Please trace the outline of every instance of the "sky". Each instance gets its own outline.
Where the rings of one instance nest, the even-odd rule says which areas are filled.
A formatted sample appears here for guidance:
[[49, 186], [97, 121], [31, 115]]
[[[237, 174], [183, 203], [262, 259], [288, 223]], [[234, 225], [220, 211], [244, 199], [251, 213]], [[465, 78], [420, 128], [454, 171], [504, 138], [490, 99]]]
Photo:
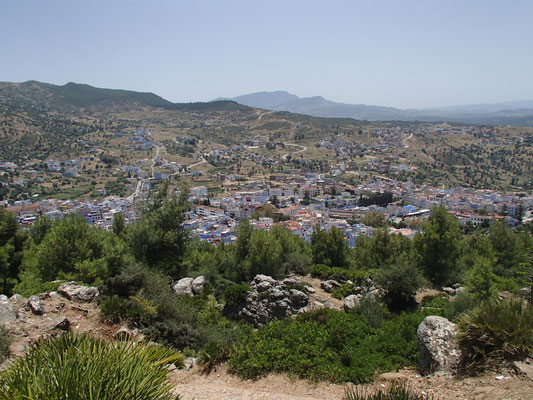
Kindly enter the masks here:
[[330, 100], [354, 104], [370, 104], [406, 108], [417, 108], [533, 99], [533, 0], [370, 0], [366, 1], [314, 0], [223, 1], [137, 0], [5, 0], [0, 3], [0, 81], [16, 81], [37, 80], [61, 85], [71, 81], [101, 87], [153, 92], [173, 102], [208, 101], [218, 97], [231, 97], [259, 91], [285, 90], [303, 97], [320, 95]]

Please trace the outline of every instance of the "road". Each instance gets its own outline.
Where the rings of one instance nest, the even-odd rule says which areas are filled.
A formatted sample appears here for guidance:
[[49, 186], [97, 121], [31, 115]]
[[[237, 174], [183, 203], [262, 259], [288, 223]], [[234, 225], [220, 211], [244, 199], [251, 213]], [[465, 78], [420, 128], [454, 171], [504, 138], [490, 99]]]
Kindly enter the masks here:
[[286, 147], [287, 146], [293, 146], [300, 147], [301, 149], [291, 153], [286, 153], [282, 155], [282, 160], [285, 161], [289, 154], [295, 155], [296, 154], [304, 152], [308, 149], [307, 148], [306, 146], [293, 143], [284, 143]]
[[406, 140], [412, 139], [410, 138], [414, 135], [412, 133], [405, 139], [404, 140], [404, 144], [405, 148], [409, 148], [409, 146], [406, 142], [408, 141]]

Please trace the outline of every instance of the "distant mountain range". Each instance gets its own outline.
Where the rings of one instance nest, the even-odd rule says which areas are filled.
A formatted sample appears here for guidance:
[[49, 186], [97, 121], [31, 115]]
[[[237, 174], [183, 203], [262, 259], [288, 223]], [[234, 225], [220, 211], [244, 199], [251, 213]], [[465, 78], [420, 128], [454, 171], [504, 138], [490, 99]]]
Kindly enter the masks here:
[[454, 122], [472, 124], [533, 126], [533, 101], [518, 101], [493, 104], [485, 104], [458, 106], [429, 109], [404, 109], [360, 104], [356, 105], [340, 103], [327, 100], [319, 96], [302, 98], [284, 91], [254, 93], [232, 98], [220, 98], [211, 102], [173, 103], [153, 93], [97, 88], [86, 84], [70, 83], [61, 86], [34, 81], [21, 82], [23, 83], [0, 82], [0, 104], [5, 103], [66, 112], [90, 112], [109, 113], [133, 110], [140, 108], [157, 108], [181, 110], [215, 111], [232, 110], [244, 110], [250, 107], [279, 111], [285, 111], [319, 117], [340, 118], [349, 118], [372, 121], [397, 121]]
[[259, 108], [278, 111], [286, 111], [320, 117], [349, 118], [372, 121], [415, 121], [438, 122], [442, 121], [464, 123], [499, 125], [533, 126], [533, 100], [527, 101], [516, 101], [493, 104], [481, 104], [435, 108], [431, 109], [401, 109], [389, 107], [359, 104], [355, 105], [335, 102], [327, 100], [320, 96], [302, 98], [284, 91], [276, 91], [272, 92], [259, 92], [231, 98], [218, 98], [217, 101], [226, 100], [231, 100], [244, 105]]
[[155, 94], [125, 90], [97, 88], [86, 84], [70, 83], [61, 86], [35, 81], [29, 81], [21, 83], [0, 82], [0, 104], [6, 103], [67, 112], [110, 112], [131, 110], [145, 107], [171, 109], [194, 110], [218, 110], [249, 109], [247, 107], [228, 100], [213, 102], [181, 103], [173, 103]]

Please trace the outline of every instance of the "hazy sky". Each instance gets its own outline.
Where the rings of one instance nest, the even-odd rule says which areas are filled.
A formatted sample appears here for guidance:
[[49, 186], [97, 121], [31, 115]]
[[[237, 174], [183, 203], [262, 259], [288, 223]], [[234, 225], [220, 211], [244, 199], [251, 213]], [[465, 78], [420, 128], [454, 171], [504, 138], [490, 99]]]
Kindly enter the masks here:
[[0, 81], [36, 80], [59, 84], [71, 81], [103, 87], [150, 91], [173, 101], [206, 101], [220, 96], [229, 97], [257, 91], [285, 90], [303, 96], [321, 95], [335, 101], [393, 106], [403, 108], [533, 99], [533, 0], [423, 0], [313, 1], [309, 0], [219, 1], [51, 0], [5, 0], [0, 2]]

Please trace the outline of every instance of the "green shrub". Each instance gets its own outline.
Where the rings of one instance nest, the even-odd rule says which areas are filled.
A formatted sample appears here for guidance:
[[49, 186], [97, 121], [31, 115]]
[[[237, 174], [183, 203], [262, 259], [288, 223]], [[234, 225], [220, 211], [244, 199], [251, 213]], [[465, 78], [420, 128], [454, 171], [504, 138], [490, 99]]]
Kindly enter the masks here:
[[424, 394], [417, 394], [409, 387], [407, 383], [400, 383], [394, 382], [387, 388], [378, 390], [377, 392], [370, 393], [366, 390], [354, 387], [345, 390], [343, 400], [429, 400], [434, 399], [434, 396], [428, 396]]
[[2, 327], [0, 327], [0, 363], [1, 363], [10, 356], [10, 346], [11, 340], [8, 335], [7, 331]]
[[473, 308], [478, 304], [473, 297], [468, 291], [464, 290], [456, 294], [453, 300], [444, 305], [443, 309], [443, 313], [445, 317], [451, 321], [455, 321], [459, 318], [466, 312], [471, 310]]
[[[239, 336], [248, 329], [247, 325], [231, 321], [222, 315], [220, 306], [212, 296], [177, 296], [171, 289], [169, 279], [160, 273], [149, 270], [141, 265], [132, 265], [116, 276], [110, 279], [102, 291], [100, 303], [102, 316], [111, 320], [124, 320], [139, 326], [145, 335], [154, 341], [180, 349], [186, 348], [199, 354], [207, 369], [216, 363], [223, 361], [229, 354]], [[249, 289], [244, 285], [230, 285], [227, 290], [230, 301], [236, 301]]]
[[421, 304], [422, 307], [435, 308], [443, 308], [449, 304], [450, 302], [446, 296], [441, 294], [436, 294], [438, 295], [432, 295], [423, 297]]
[[331, 293], [334, 298], [339, 299], [343, 299], [348, 296], [348, 295], [353, 294], [353, 290], [356, 285], [355, 283], [346, 283], [348, 284], [343, 284], [339, 287], [335, 288]]
[[529, 306], [521, 299], [510, 299], [502, 301], [494, 300], [485, 303], [461, 317], [458, 323], [459, 329], [458, 340], [463, 350], [466, 364], [470, 366], [482, 367], [485, 363], [495, 361], [523, 359], [533, 352], [533, 308]]
[[239, 304], [245, 302], [247, 294], [250, 290], [249, 286], [245, 284], [240, 284], [236, 285], [227, 286], [224, 291], [224, 296], [225, 302], [227, 307], [233, 307]]
[[310, 273], [313, 277], [318, 278], [324, 280], [329, 279], [331, 272], [332, 267], [331, 269], [329, 266], [322, 264], [315, 264], [310, 267]]
[[31, 348], [23, 358], [17, 359], [11, 367], [0, 374], [0, 399], [66, 399], [64, 398], [95, 400], [117, 399], [148, 400], [179, 399], [179, 396], [171, 396], [172, 386], [169, 380], [169, 372], [165, 367], [172, 364], [181, 364], [184, 358], [177, 352], [161, 346], [152, 346], [130, 342], [109, 343], [86, 335], [64, 334], [57, 338], [39, 342]]
[[390, 317], [390, 313], [380, 302], [376, 297], [372, 296], [364, 296], [360, 301], [358, 305], [350, 311], [362, 315], [370, 326], [374, 328], [379, 328], [385, 318]]
[[406, 366], [416, 366], [418, 359], [418, 348], [416, 334], [417, 327], [424, 317], [423, 313], [403, 314], [384, 321], [379, 329], [374, 328], [368, 324], [363, 316], [355, 313], [348, 314], [330, 309], [323, 309], [301, 314], [295, 319], [286, 319], [271, 323], [241, 339], [229, 359], [230, 368], [239, 375], [248, 378], [253, 378], [269, 372], [285, 372], [303, 378], [318, 380], [365, 382], [371, 381], [377, 373], [389, 371]]
[[368, 272], [364, 270], [350, 270], [348, 269], [335, 267], [333, 268], [323, 264], [315, 264], [311, 266], [310, 271], [311, 276], [318, 278], [322, 280], [327, 280], [331, 279], [336, 280], [343, 282], [350, 280], [353, 282], [359, 282], [368, 277]]

